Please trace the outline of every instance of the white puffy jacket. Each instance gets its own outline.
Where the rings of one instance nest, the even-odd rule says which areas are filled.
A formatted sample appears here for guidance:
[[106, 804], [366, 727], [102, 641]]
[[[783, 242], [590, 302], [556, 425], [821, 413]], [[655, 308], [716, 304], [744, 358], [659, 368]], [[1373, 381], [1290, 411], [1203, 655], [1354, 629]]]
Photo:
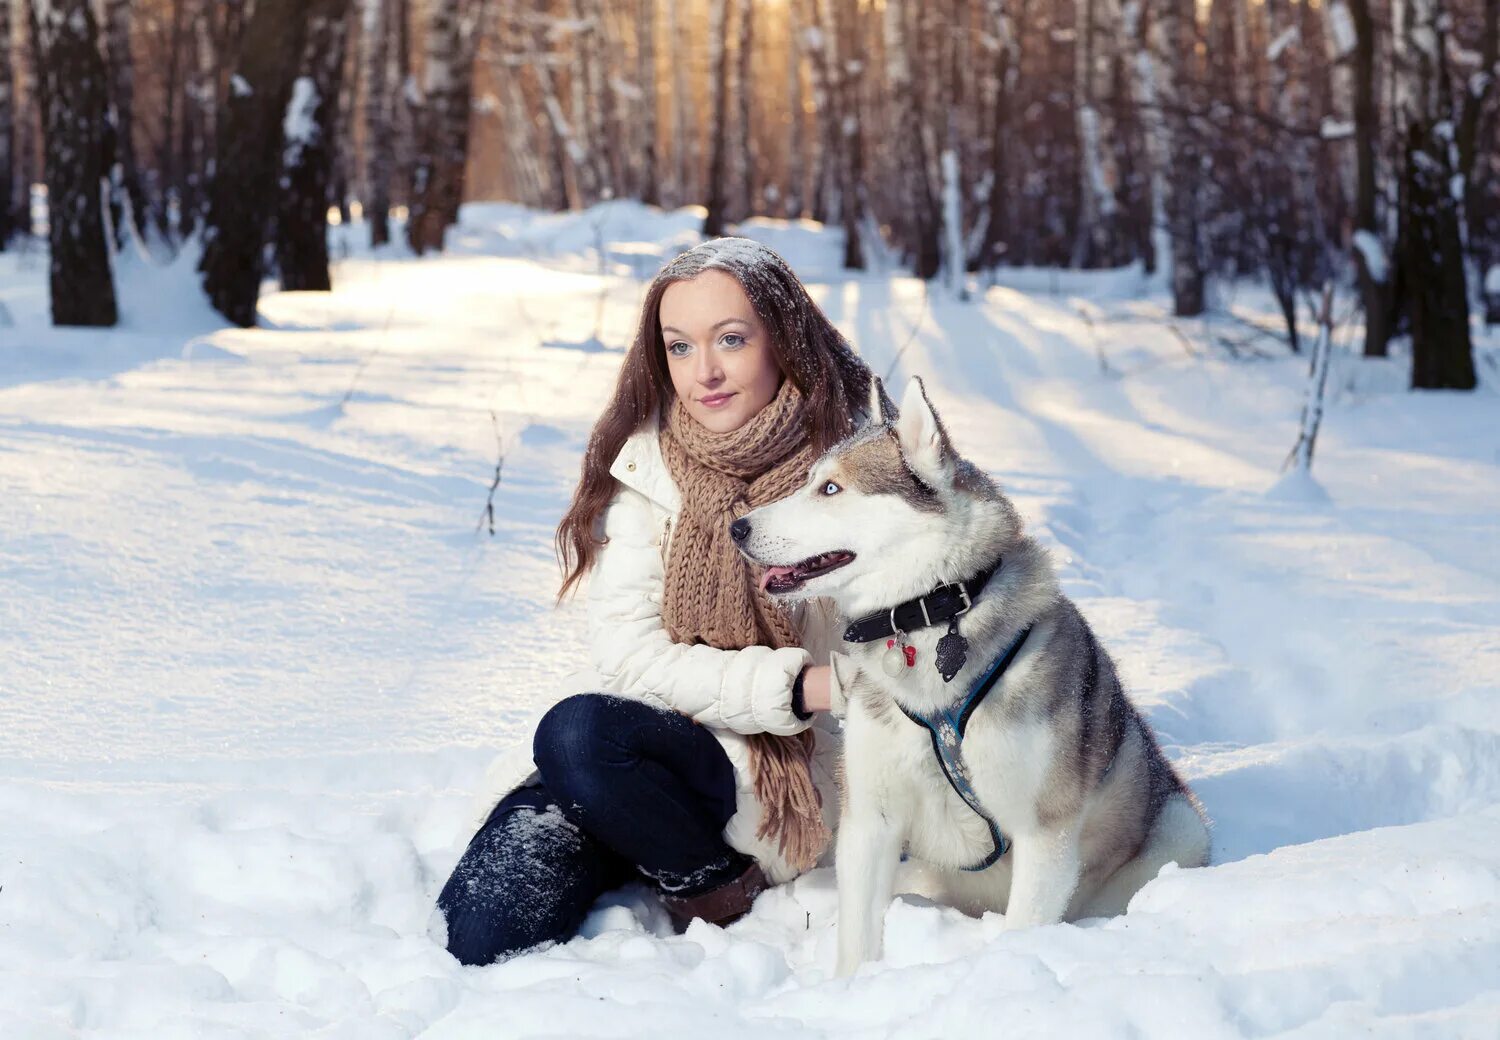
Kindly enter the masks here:
[[[608, 471], [622, 484], [601, 517], [606, 542], [601, 546], [586, 587], [590, 665], [571, 672], [559, 683], [553, 702], [576, 692], [612, 692], [678, 710], [711, 729], [732, 762], [738, 786], [737, 811], [723, 830], [727, 844], [755, 858], [773, 882], [787, 881], [796, 873], [771, 842], [755, 837], [762, 811], [755, 796], [745, 735], [760, 732], [791, 735], [811, 726], [815, 729], [814, 780], [822, 796], [824, 820], [832, 831], [839, 809], [834, 774], [839, 736], [838, 722], [824, 712], [802, 721], [791, 710], [791, 688], [800, 669], [807, 664], [829, 664], [842, 629], [831, 601], [821, 597], [793, 603], [789, 612], [803, 643], [797, 647], [750, 646], [736, 651], [671, 641], [660, 615], [667, 552], [681, 500], [660, 449], [654, 421], [626, 439]], [[491, 767], [473, 811], [476, 830], [501, 796], [533, 774], [529, 741], [503, 753]], [[833, 673], [835, 705], [843, 700]]]

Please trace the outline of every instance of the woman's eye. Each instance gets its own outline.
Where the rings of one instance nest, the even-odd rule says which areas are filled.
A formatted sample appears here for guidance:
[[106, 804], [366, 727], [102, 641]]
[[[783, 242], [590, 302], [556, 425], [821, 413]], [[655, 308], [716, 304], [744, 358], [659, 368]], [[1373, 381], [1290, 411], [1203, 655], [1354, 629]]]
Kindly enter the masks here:
[[732, 347], [736, 347], [744, 343], [744, 337], [738, 334], [730, 333], [724, 336], [722, 342], [727, 346]]
[[678, 357], [685, 356], [686, 351], [677, 352], [676, 348], [680, 346], [690, 349], [690, 345], [682, 341], [678, 341], [669, 345], [667, 349], [670, 354]]
[[822, 493], [825, 495], [831, 495], [836, 494], [842, 489], [838, 484], [830, 480], [823, 485]]

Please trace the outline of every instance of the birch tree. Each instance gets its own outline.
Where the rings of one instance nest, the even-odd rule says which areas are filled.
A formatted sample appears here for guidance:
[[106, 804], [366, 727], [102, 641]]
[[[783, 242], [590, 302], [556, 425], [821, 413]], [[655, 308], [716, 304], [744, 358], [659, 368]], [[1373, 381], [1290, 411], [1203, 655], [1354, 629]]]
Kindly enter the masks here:
[[945, 12], [947, 24], [943, 36], [942, 56], [943, 78], [943, 145], [941, 153], [943, 250], [942, 274], [947, 291], [956, 298], [966, 299], [967, 254], [964, 237], [964, 216], [962, 208], [962, 172], [960, 166], [960, 143], [957, 125], [958, 92], [962, 81], [957, 49], [958, 15], [962, 8], [961, 0], [956, 0]]
[[394, 153], [393, 101], [399, 88], [395, 82], [392, 41], [395, 6], [392, 0], [363, 0], [364, 44], [362, 58], [365, 64], [362, 120], [365, 132], [366, 151], [364, 212], [369, 226], [372, 246], [386, 245], [390, 240], [389, 221]]
[[1464, 208], [1466, 239], [1475, 255], [1484, 256], [1490, 249], [1500, 253], [1500, 242], [1487, 242], [1488, 249], [1481, 246], [1482, 235], [1479, 215], [1482, 210], [1482, 196], [1486, 189], [1494, 190], [1495, 185], [1485, 181], [1493, 178], [1493, 172], [1487, 171], [1484, 156], [1495, 149], [1495, 119], [1489, 103], [1495, 94], [1495, 83], [1500, 74], [1500, 0], [1484, 0], [1474, 69], [1465, 79], [1459, 102], [1455, 138], [1458, 169], [1464, 183]]
[[165, 46], [161, 125], [158, 141], [156, 164], [161, 199], [154, 215], [158, 232], [163, 240], [170, 242], [175, 240], [177, 228], [173, 221], [172, 195], [180, 199], [180, 174], [177, 149], [180, 100], [182, 94], [182, 72], [185, 61], [184, 52], [189, 31], [188, 0], [171, 0], [170, 14], [163, 42]]
[[1306, 239], [1315, 236], [1315, 175], [1309, 142], [1288, 128], [1295, 126], [1310, 108], [1308, 85], [1302, 74], [1299, 53], [1307, 47], [1297, 18], [1302, 12], [1289, 0], [1265, 0], [1263, 7], [1267, 21], [1269, 43], [1266, 55], [1270, 112], [1278, 132], [1260, 134], [1253, 140], [1251, 161], [1257, 170], [1262, 212], [1254, 222], [1255, 229], [1265, 245], [1265, 260], [1272, 287], [1283, 314], [1292, 351], [1300, 351], [1297, 318], [1297, 294], [1307, 278]]
[[608, 177], [602, 165], [600, 133], [596, 117], [600, 98], [597, 64], [591, 48], [591, 23], [584, 16], [580, 0], [567, 0], [566, 34], [569, 40], [571, 64], [567, 81], [569, 86], [569, 120], [573, 130], [572, 143], [576, 157], [575, 166], [579, 179], [579, 188], [587, 206], [603, 196]]
[[255, 325], [259, 289], [264, 272], [264, 244], [277, 204], [285, 115], [303, 49], [308, 11], [304, 0], [257, 0], [244, 32], [241, 55], [220, 117], [213, 179], [210, 187], [202, 270], [204, 288], [213, 307], [231, 321], [245, 328]]
[[[1179, 89], [1179, 64], [1189, 49], [1183, 17], [1184, 0], [1148, 0], [1126, 0], [1122, 24], [1134, 50], [1132, 89], [1141, 114], [1151, 175], [1155, 251], [1168, 254], [1175, 315], [1196, 316], [1204, 310], [1203, 276], [1197, 241], [1197, 218], [1194, 195], [1196, 158]], [[1185, 6], [1190, 22], [1192, 9], [1190, 3]]]
[[284, 119], [280, 201], [276, 241], [276, 259], [283, 290], [330, 291], [331, 285], [328, 262], [327, 231], [334, 148], [338, 139], [339, 101], [348, 25], [349, 0], [309, 0], [306, 38], [299, 70]]
[[1120, 30], [1113, 0], [1075, 0], [1075, 110], [1080, 158], [1080, 196], [1082, 204], [1072, 266], [1082, 267], [1111, 265], [1119, 259], [1119, 213], [1115, 191], [1119, 179], [1112, 146], [1114, 121], [1100, 106], [1111, 90], [1114, 64], [1112, 59]]
[[[134, 143], [134, 65], [131, 42], [133, 0], [105, 0], [105, 36], [109, 83], [108, 93], [113, 133], [114, 167], [111, 174], [116, 199], [128, 202], [129, 221], [137, 234], [148, 225], [148, 204], [142, 184]], [[115, 234], [121, 241], [124, 237], [124, 207], [117, 206]]]
[[896, 203], [894, 217], [904, 251], [910, 259], [914, 276], [924, 279], [934, 278], [941, 268], [940, 217], [934, 186], [929, 174], [930, 164], [921, 127], [920, 96], [914, 89], [911, 69], [907, 11], [909, 0], [887, 0], [882, 19], [882, 30], [886, 56], [887, 87], [893, 110], [893, 122], [896, 135], [905, 145], [906, 154], [897, 156], [893, 168]]
[[102, 199], [106, 175], [105, 140], [107, 93], [106, 73], [100, 56], [97, 24], [88, 0], [31, 0], [31, 34], [36, 50], [48, 193], [50, 265], [49, 284], [53, 325], [63, 326], [114, 326], [118, 316], [105, 227]]

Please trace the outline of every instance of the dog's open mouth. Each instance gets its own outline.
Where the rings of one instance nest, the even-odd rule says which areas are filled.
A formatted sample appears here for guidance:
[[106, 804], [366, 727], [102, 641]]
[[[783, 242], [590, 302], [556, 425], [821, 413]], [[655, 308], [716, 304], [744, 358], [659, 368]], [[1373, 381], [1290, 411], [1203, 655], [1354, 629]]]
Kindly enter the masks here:
[[804, 559], [793, 566], [769, 566], [760, 578], [761, 589], [773, 595], [790, 592], [812, 577], [832, 571], [851, 562], [855, 557], [852, 552], [835, 550]]

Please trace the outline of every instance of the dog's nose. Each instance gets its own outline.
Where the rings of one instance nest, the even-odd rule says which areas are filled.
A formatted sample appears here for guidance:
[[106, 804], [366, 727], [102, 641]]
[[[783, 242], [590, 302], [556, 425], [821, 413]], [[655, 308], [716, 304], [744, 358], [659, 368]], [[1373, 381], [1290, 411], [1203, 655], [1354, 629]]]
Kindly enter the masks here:
[[749, 522], [746, 518], [742, 517], [733, 521], [730, 525], [730, 533], [733, 540], [737, 543], [742, 543], [749, 535], [751, 526]]

